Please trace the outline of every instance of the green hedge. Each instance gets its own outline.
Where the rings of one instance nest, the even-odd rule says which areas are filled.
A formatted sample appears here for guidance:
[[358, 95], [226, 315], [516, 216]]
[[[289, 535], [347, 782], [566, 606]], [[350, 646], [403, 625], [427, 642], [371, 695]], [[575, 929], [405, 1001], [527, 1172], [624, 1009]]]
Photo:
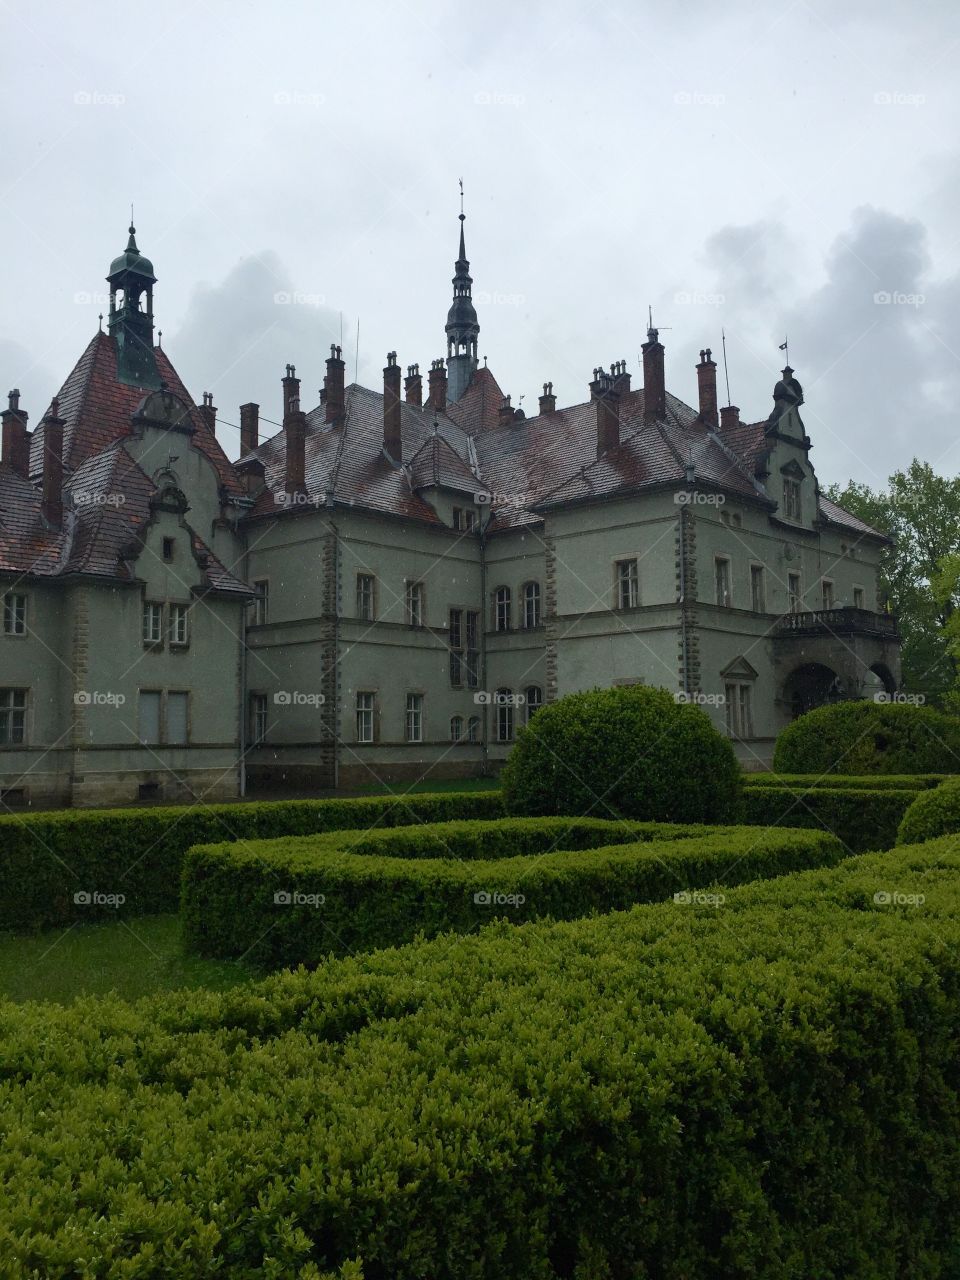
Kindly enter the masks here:
[[753, 1278], [757, 1280], [926, 1280], [959, 1274], [960, 1230], [955, 1208], [960, 1172], [960, 1103], [956, 1048], [960, 1029], [960, 858], [955, 841], [941, 841], [733, 889], [720, 909], [661, 904], [569, 924], [505, 926], [275, 976], [245, 989], [154, 997], [138, 1005], [85, 999], [70, 1007], [0, 1005], [1, 1257], [15, 1275], [155, 1278], [365, 1276], [367, 1280], [584, 1280]]
[[902, 844], [918, 843], [946, 835], [960, 833], [960, 779], [948, 783], [934, 791], [921, 793], [908, 808], [904, 816], [897, 835], [897, 843]]
[[806, 773], [854, 775], [929, 774], [945, 769], [960, 773], [960, 717], [927, 707], [857, 700], [822, 706], [797, 718], [777, 737], [773, 764], [776, 772], [786, 774]]
[[353, 841], [342, 836], [231, 843], [190, 849], [185, 858], [182, 912], [187, 948], [205, 956], [236, 957], [270, 968], [319, 963], [330, 954], [367, 951], [449, 931], [468, 933], [501, 915], [516, 924], [544, 918], [569, 919], [670, 897], [676, 892], [707, 889], [839, 860], [844, 854], [840, 842], [825, 833], [649, 825], [573, 819], [516, 819], [493, 823], [454, 823]]
[[849, 851], [854, 853], [877, 849], [889, 849], [896, 843], [898, 828], [907, 810], [919, 795], [917, 789], [797, 787], [777, 786], [768, 787], [751, 786], [745, 787], [740, 818], [746, 824], [769, 828], [788, 827], [823, 829], [835, 835]]
[[849, 776], [832, 774], [779, 774], [767, 772], [755, 772], [744, 775], [745, 786], [782, 787], [804, 792], [815, 788], [873, 790], [907, 789], [916, 791], [936, 787], [954, 776], [950, 774], [922, 774]]
[[0, 928], [27, 930], [115, 916], [117, 906], [74, 902], [77, 893], [123, 896], [122, 912], [136, 914], [177, 910], [183, 854], [191, 845], [223, 839], [258, 839], [346, 828], [388, 827], [456, 818], [497, 818], [504, 813], [499, 791], [444, 794], [193, 806], [189, 807], [54, 812], [0, 816]]

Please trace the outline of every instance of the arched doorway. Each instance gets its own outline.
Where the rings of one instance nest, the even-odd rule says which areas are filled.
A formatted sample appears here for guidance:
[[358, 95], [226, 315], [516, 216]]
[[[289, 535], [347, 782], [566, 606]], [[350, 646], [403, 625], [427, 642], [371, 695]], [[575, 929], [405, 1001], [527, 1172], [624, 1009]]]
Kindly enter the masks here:
[[784, 686], [784, 699], [789, 706], [794, 719], [819, 706], [843, 700], [844, 694], [840, 677], [831, 668], [819, 663], [807, 663], [793, 671], [787, 679]]
[[869, 672], [880, 681], [884, 693], [891, 695], [897, 691], [897, 683], [888, 667], [882, 663], [876, 663], [869, 668]]

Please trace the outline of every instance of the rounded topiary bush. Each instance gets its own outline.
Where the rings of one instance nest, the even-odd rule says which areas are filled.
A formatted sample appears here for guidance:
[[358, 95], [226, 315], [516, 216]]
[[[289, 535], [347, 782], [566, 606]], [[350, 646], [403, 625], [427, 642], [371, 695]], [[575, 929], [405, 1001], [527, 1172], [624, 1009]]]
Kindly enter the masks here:
[[945, 835], [960, 833], [960, 780], [947, 782], [935, 789], [921, 792], [906, 810], [898, 831], [897, 845], [919, 843]]
[[850, 701], [820, 707], [798, 718], [779, 735], [774, 753], [774, 771], [787, 774], [804, 773], [856, 775], [937, 773], [960, 771], [960, 718], [926, 707], [869, 701]]
[[706, 714], [694, 705], [680, 703], [666, 690], [638, 687], [599, 689], [568, 695], [542, 708], [523, 730], [500, 775], [508, 812], [530, 815], [624, 816], [642, 820], [720, 822], [736, 821], [742, 789], [742, 773], [730, 742], [716, 730]]

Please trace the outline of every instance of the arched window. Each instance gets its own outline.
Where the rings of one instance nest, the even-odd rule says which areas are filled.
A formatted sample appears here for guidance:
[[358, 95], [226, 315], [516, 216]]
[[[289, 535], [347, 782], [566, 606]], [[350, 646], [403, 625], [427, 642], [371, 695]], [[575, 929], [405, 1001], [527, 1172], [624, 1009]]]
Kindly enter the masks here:
[[471, 716], [468, 721], [467, 736], [469, 742], [474, 743], [480, 741], [480, 726], [481, 724], [479, 716]]
[[451, 718], [450, 725], [450, 738], [452, 742], [459, 742], [462, 740], [464, 727], [463, 716], [456, 715]]
[[539, 582], [527, 582], [522, 589], [523, 624], [524, 628], [534, 628], [539, 626], [541, 621], [541, 591]]
[[496, 691], [494, 700], [496, 720], [496, 737], [498, 742], [508, 742], [513, 740], [514, 734], [514, 696], [510, 688], [501, 688]]
[[543, 692], [540, 686], [532, 685], [525, 688], [525, 696], [526, 718], [528, 724], [536, 713], [543, 706]]
[[495, 589], [494, 596], [494, 608], [493, 627], [495, 631], [508, 631], [511, 626], [511, 595], [510, 588], [506, 586], [500, 586]]

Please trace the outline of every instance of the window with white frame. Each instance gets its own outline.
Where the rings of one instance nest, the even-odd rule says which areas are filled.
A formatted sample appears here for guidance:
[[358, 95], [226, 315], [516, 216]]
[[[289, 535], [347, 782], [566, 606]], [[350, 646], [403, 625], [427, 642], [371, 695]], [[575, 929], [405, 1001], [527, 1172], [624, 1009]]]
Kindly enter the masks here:
[[169, 632], [170, 644], [178, 646], [185, 646], [188, 642], [188, 606], [184, 604], [175, 604], [170, 604], [169, 615]]
[[463, 682], [463, 610], [458, 608], [450, 608], [449, 613], [448, 634], [449, 656], [449, 675], [451, 687], [460, 687]]
[[22, 636], [26, 634], [27, 628], [26, 621], [27, 599], [26, 595], [18, 592], [8, 592], [3, 595], [3, 634], [10, 636]]
[[255, 595], [252, 606], [252, 625], [263, 625], [268, 621], [269, 603], [269, 580], [260, 578], [252, 583]]
[[407, 582], [405, 597], [405, 611], [407, 624], [412, 627], [422, 627], [424, 615], [424, 586], [422, 582]]
[[260, 693], [252, 693], [250, 697], [250, 734], [252, 746], [261, 746], [266, 740], [268, 729], [268, 702], [267, 695]]
[[528, 724], [538, 710], [543, 706], [543, 692], [540, 686], [532, 685], [525, 688], [525, 702], [526, 720]]
[[158, 644], [162, 642], [163, 605], [159, 603], [153, 602], [143, 602], [142, 629], [143, 640], [145, 644]]
[[799, 572], [791, 571], [788, 575], [788, 605], [790, 613], [800, 613], [803, 609], [803, 597], [801, 576]]
[[452, 742], [457, 743], [463, 740], [464, 732], [464, 719], [461, 715], [456, 715], [451, 718], [450, 725], [450, 738]]
[[728, 682], [724, 684], [726, 726], [728, 734], [732, 737], [744, 739], [753, 737], [752, 714], [752, 684], [744, 682]]
[[495, 589], [494, 596], [494, 615], [493, 620], [494, 630], [499, 632], [511, 630], [511, 592], [509, 586], [500, 586]]
[[621, 610], [635, 608], [639, 603], [639, 576], [638, 561], [635, 557], [616, 561], [615, 568], [616, 607]]
[[832, 580], [824, 578], [822, 581], [822, 606], [824, 610], [831, 610], [834, 606], [834, 584]]
[[168, 691], [166, 699], [166, 715], [164, 739], [168, 745], [187, 745], [189, 738], [189, 693], [185, 691]]
[[731, 579], [730, 560], [725, 557], [715, 557], [715, 576], [716, 602], [718, 606], [727, 607], [731, 605]]
[[357, 617], [364, 621], [373, 621], [375, 617], [375, 580], [374, 575], [366, 573], [358, 573], [356, 579]]
[[863, 588], [859, 586], [855, 586], [853, 589], [853, 604], [855, 608], [861, 610], [865, 609], [865, 593]]
[[161, 722], [162, 692], [154, 690], [139, 690], [139, 740], [141, 744], [152, 745], [161, 743]]
[[802, 516], [801, 495], [801, 482], [796, 478], [788, 476], [783, 476], [783, 514], [786, 519], [799, 522]]
[[514, 703], [512, 691], [508, 688], [500, 688], [495, 693], [496, 737], [498, 742], [508, 742], [513, 740], [514, 734]]
[[471, 716], [468, 721], [467, 730], [467, 740], [472, 743], [477, 743], [480, 739], [481, 722], [479, 716]]
[[541, 620], [541, 591], [539, 582], [527, 582], [522, 589], [523, 624], [526, 629], [539, 627]]
[[465, 632], [466, 646], [465, 651], [467, 682], [467, 686], [474, 689], [479, 687], [480, 663], [480, 612], [476, 610], [467, 610], [465, 615], [466, 627]]
[[370, 691], [361, 691], [356, 694], [356, 738], [359, 743], [372, 743], [374, 739], [375, 694]]
[[762, 613], [766, 611], [765, 575], [764, 566], [755, 564], [751, 568], [751, 595], [752, 611]]
[[20, 688], [0, 688], [0, 746], [22, 745], [26, 739], [26, 722], [27, 690]]
[[407, 742], [423, 742], [423, 693], [408, 693], [406, 697], [405, 722], [405, 737]]

